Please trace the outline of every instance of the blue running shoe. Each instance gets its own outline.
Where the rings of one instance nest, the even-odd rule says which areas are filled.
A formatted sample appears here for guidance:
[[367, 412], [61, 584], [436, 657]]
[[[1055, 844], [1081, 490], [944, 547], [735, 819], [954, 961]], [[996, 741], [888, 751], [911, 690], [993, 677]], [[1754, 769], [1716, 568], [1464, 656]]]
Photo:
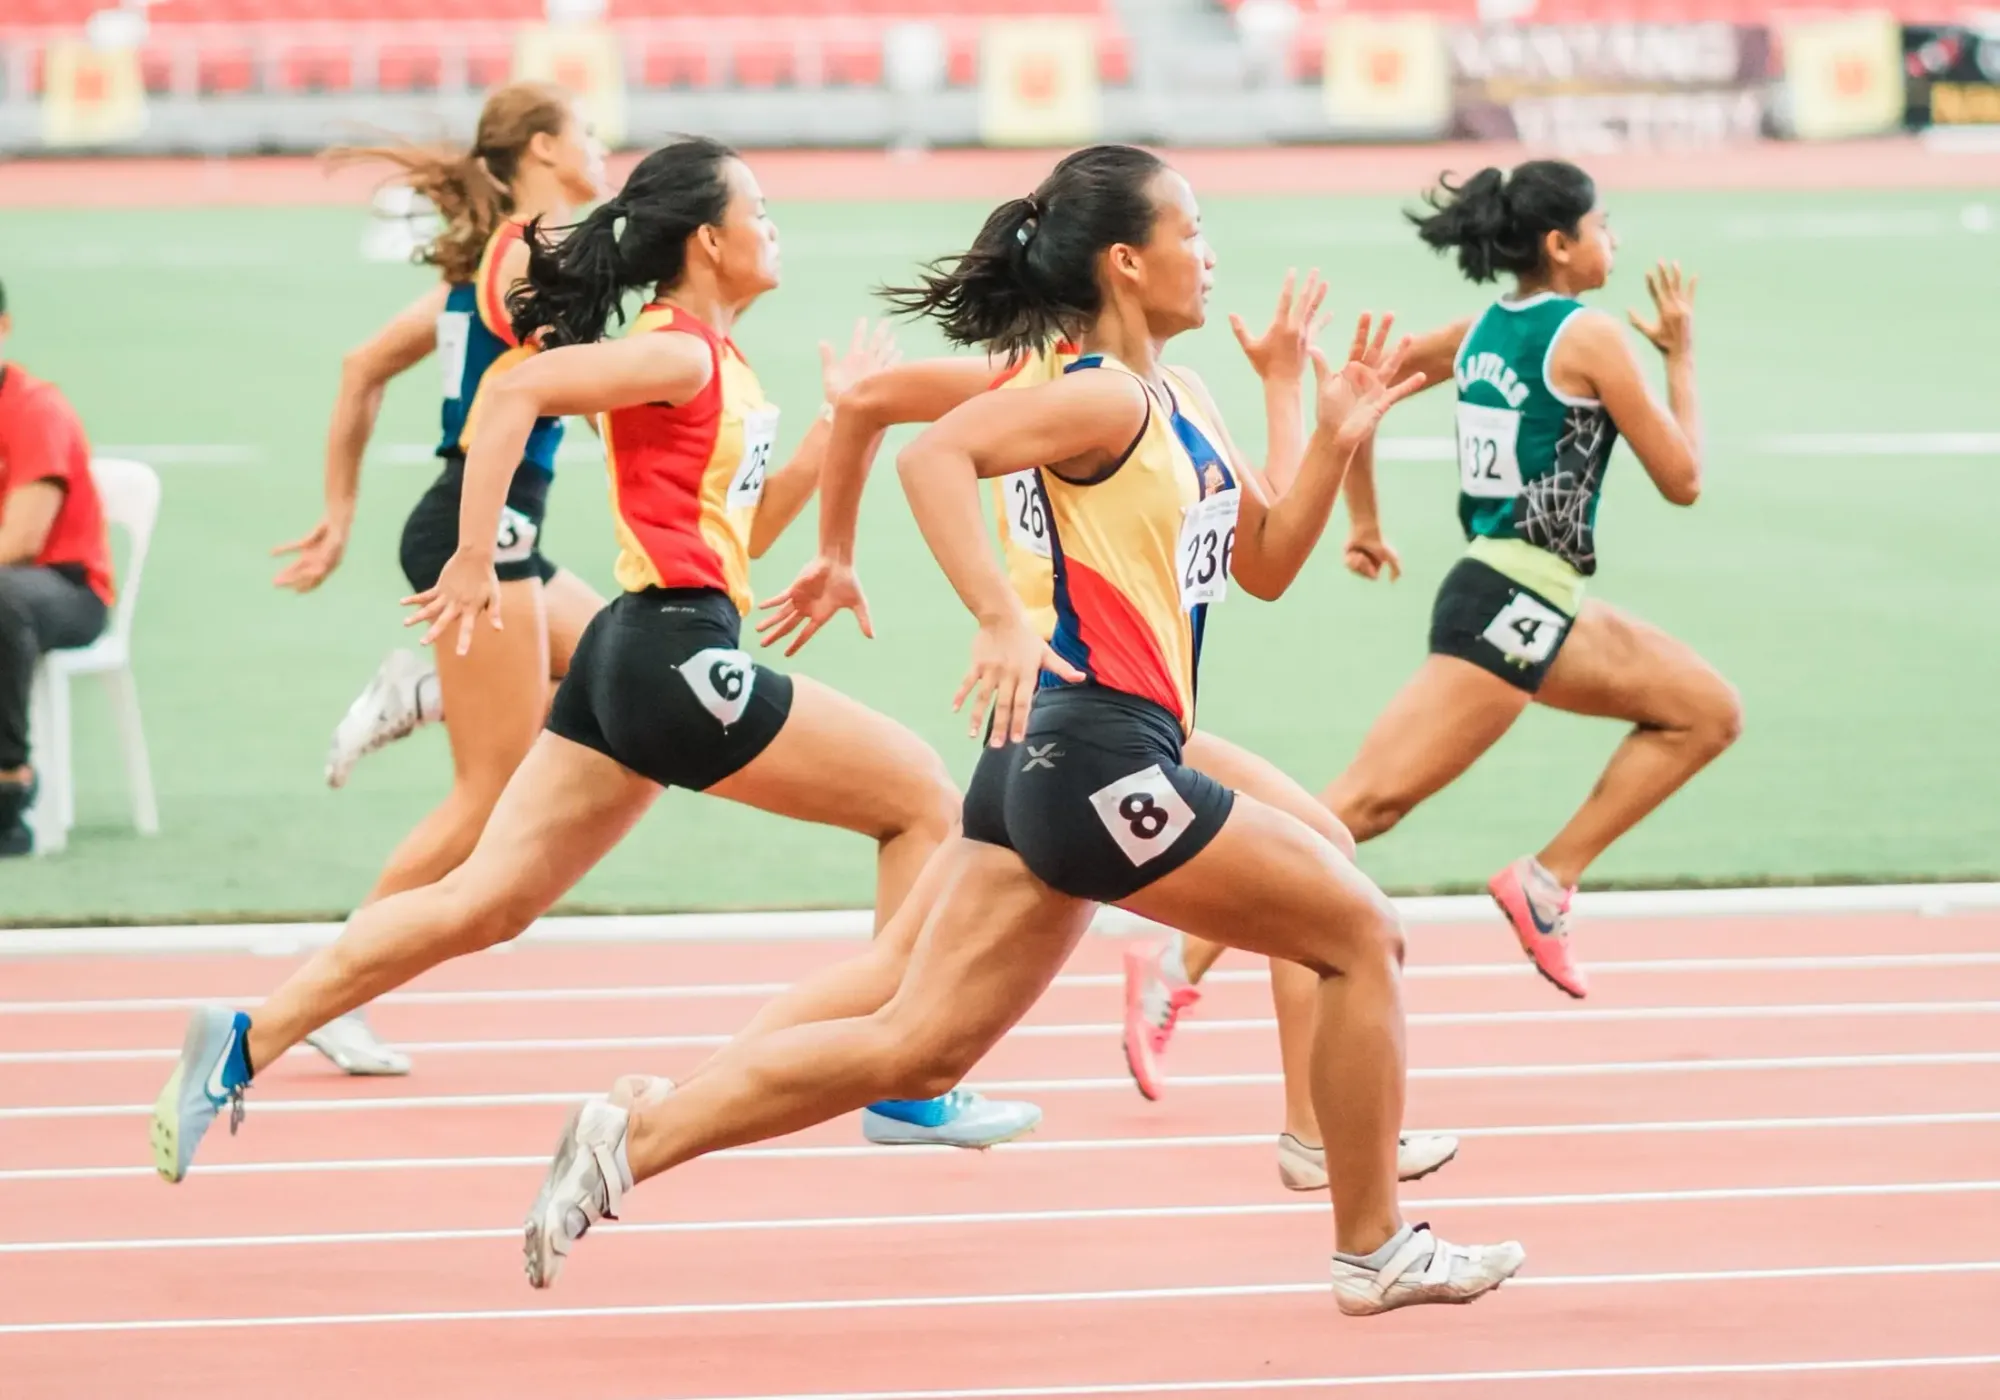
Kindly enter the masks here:
[[192, 1014], [179, 1062], [156, 1101], [151, 1122], [151, 1140], [157, 1174], [172, 1184], [184, 1179], [197, 1146], [222, 1109], [229, 1108], [232, 1136], [243, 1118], [243, 1094], [252, 1079], [245, 1044], [251, 1024], [249, 1015], [222, 1007], [202, 1007]]
[[960, 1089], [931, 1100], [884, 1100], [863, 1111], [863, 1132], [867, 1140], [878, 1145], [944, 1145], [981, 1150], [1025, 1135], [1038, 1126], [1043, 1114], [1037, 1105], [1020, 1101], [992, 1101], [973, 1091]]

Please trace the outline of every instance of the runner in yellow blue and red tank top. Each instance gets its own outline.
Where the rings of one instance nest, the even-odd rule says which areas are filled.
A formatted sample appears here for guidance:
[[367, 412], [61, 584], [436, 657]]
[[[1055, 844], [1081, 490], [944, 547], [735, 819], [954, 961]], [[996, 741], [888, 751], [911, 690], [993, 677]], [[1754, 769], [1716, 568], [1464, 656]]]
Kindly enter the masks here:
[[[500, 642], [496, 539], [516, 465], [539, 420], [559, 415], [601, 415], [612, 481], [622, 594], [588, 623], [539, 735], [465, 862], [439, 881], [362, 908], [335, 944], [310, 960], [252, 1014], [208, 1007], [196, 1012], [181, 1061], [155, 1106], [155, 1165], [171, 1181], [185, 1175], [200, 1137], [223, 1108], [238, 1109], [254, 1067], [269, 1064], [311, 1030], [446, 960], [515, 937], [580, 879], [670, 786], [703, 792], [796, 819], [842, 827], [877, 840], [878, 917], [888, 919], [953, 825], [958, 796], [937, 754], [905, 727], [818, 683], [759, 666], [739, 648], [740, 621], [751, 604], [747, 569], [811, 499], [828, 428], [821, 417], [785, 466], [770, 470], [778, 417], [729, 335], [739, 317], [778, 282], [777, 235], [750, 167], [718, 142], [688, 138], [649, 154], [621, 191], [556, 242], [531, 225], [528, 275], [509, 299], [515, 332], [542, 350], [485, 384], [465, 470], [456, 548], [435, 586], [412, 599], [442, 655], [460, 659]], [[933, 1141], [991, 1142], [1033, 1129], [1040, 1110], [962, 1094], [936, 1106]], [[889, 345], [878, 339], [828, 376], [828, 393], [883, 361]], [[644, 288], [655, 296], [628, 335], [604, 338], [627, 293]], [[637, 1092], [667, 1093], [671, 1082], [650, 1079]]]
[[[1326, 790], [1325, 799], [1363, 842], [1381, 834], [1472, 765], [1533, 701], [1573, 713], [1622, 719], [1634, 725], [1576, 814], [1536, 855], [1520, 857], [1490, 879], [1489, 889], [1541, 974], [1572, 997], [1589, 990], [1568, 939], [1570, 902], [1583, 873], [1613, 843], [1732, 743], [1741, 727], [1740, 703], [1732, 687], [1689, 646], [1624, 611], [1584, 594], [1597, 563], [1596, 519], [1614, 444], [1621, 436], [1666, 500], [1691, 506], [1700, 491], [1701, 439], [1693, 359], [1693, 281], [1665, 263], [1646, 275], [1656, 317], [1629, 319], [1664, 357], [1669, 402], [1653, 399], [1619, 322], [1579, 300], [1609, 279], [1616, 245], [1590, 175], [1565, 161], [1533, 161], [1506, 175], [1492, 167], [1435, 194], [1418, 232], [1437, 251], [1455, 250], [1463, 274], [1476, 283], [1511, 274], [1516, 286], [1480, 315], [1421, 338], [1412, 362], [1432, 383], [1455, 382], [1461, 523], [1469, 548], [1440, 584], [1432, 614], [1429, 658], [1373, 726], [1349, 768]], [[1363, 458], [1350, 484], [1349, 568], [1369, 578], [1400, 572], [1394, 551], [1382, 540], [1369, 461]]]
[[[342, 560], [355, 512], [361, 466], [386, 384], [434, 353], [441, 372], [441, 473], [409, 513], [400, 542], [400, 562], [413, 592], [432, 587], [455, 547], [465, 454], [492, 378], [528, 355], [509, 323], [503, 296], [528, 263], [521, 230], [530, 218], [565, 223], [572, 208], [602, 194], [603, 151], [569, 94], [548, 84], [522, 83], [500, 88], [485, 101], [471, 149], [403, 145], [333, 152], [336, 160], [383, 160], [439, 213], [443, 227], [418, 256], [440, 273], [439, 282], [345, 359], [325, 451], [323, 517], [312, 533], [280, 549], [298, 554], [277, 577], [278, 585], [306, 592], [316, 588]], [[392, 650], [337, 726], [325, 770], [329, 784], [342, 787], [358, 758], [431, 722], [443, 720], [451, 743], [453, 782], [447, 797], [397, 846], [364, 902], [434, 881], [463, 860], [546, 714], [552, 681], [563, 675], [578, 637], [604, 600], [577, 576], [547, 561], [540, 541], [561, 421], [553, 417], [538, 423], [515, 464], [494, 547], [506, 634], [476, 654], [425, 661], [408, 649]], [[409, 1058], [380, 1042], [358, 1011], [313, 1031], [308, 1041], [350, 1074], [402, 1074]]]
[[[532, 1211], [526, 1245], [530, 1279], [547, 1280], [589, 1222], [615, 1212], [630, 1185], [715, 1150], [793, 1132], [892, 1092], [952, 1086], [1035, 1004], [1105, 901], [1256, 953], [1299, 961], [1321, 976], [1315, 1098], [1343, 1130], [1326, 1145], [1335, 1209], [1334, 1293], [1343, 1311], [1367, 1314], [1417, 1303], [1467, 1301], [1496, 1287], [1523, 1262], [1518, 1245], [1462, 1249], [1402, 1220], [1396, 1198], [1396, 1142], [1403, 1098], [1400, 932], [1386, 898], [1309, 826], [1186, 767], [1182, 747], [1195, 722], [1201, 630], [1230, 585], [1273, 599], [1295, 579], [1327, 519], [1352, 450], [1413, 382], [1390, 384], [1401, 356], [1319, 373], [1318, 424], [1292, 492], [1275, 502], [1223, 452], [1211, 406], [1183, 405], [1159, 359], [1170, 338], [1202, 324], [1214, 265], [1187, 182], [1148, 152], [1104, 145], [1067, 156], [1035, 192], [994, 210], [971, 248], [895, 298], [904, 308], [934, 316], [955, 343], [1015, 353], [1070, 334], [1082, 354], [1060, 377], [1013, 394], [979, 394], [947, 414], [902, 453], [899, 469], [919, 527], [980, 628], [959, 700], [972, 696], [974, 733], [992, 705], [987, 743], [964, 803], [963, 830], [937, 857], [942, 880], [897, 993], [878, 1009], [736, 1042], [679, 1092], [636, 1105], [587, 1104], [566, 1132]], [[992, 552], [978, 506], [978, 481], [1035, 468], [1050, 527], [1058, 622], [1054, 643], [1041, 636]]]
[[[821, 551], [758, 625], [767, 646], [797, 632], [789, 656], [843, 607], [867, 614], [850, 566], [862, 490], [882, 432], [896, 424], [932, 422], [983, 391], [1016, 391], [1057, 378], [1079, 353], [1073, 342], [1060, 340], [1014, 355], [931, 359], [897, 365], [866, 377], [836, 403], [821, 486]], [[1171, 942], [1126, 941], [1123, 1046], [1135, 1084], [1148, 1099], [1162, 1096], [1166, 1082], [1162, 1061], [1177, 1022], [1198, 997], [1197, 986], [1225, 949], [1177, 931]], [[1269, 327], [1254, 336], [1239, 317], [1230, 317], [1237, 339], [1265, 387], [1272, 476], [1289, 480], [1302, 447], [1299, 387], [1311, 338], [1320, 328], [1324, 284], [1311, 273], [1301, 289], [1288, 274]], [[1308, 1076], [1319, 979], [1297, 964], [1275, 958], [1270, 965], [1285, 1086], [1285, 1122], [1276, 1142], [1280, 1181], [1294, 1190], [1324, 1190], [1328, 1180]], [[1006, 574], [1039, 633], [1048, 638], [1056, 629], [1052, 549], [1038, 471], [1031, 469], [988, 481]], [[884, 1004], [900, 982], [919, 921], [897, 920], [877, 938], [869, 995], [860, 996], [850, 971], [804, 980], [760, 1014], [746, 1035], [840, 1015], [863, 1014]], [[1297, 817], [1350, 855], [1353, 843], [1322, 802], [1269, 761], [1199, 727], [1183, 745], [1186, 765]], [[1406, 1181], [1428, 1176], [1454, 1158], [1459, 1141], [1450, 1134], [1410, 1133], [1399, 1141], [1398, 1173]], [[1178, 400], [1187, 406], [1206, 394], [1190, 372], [1169, 370]], [[1384, 335], [1370, 346], [1364, 319], [1354, 358], [1380, 357]], [[1230, 459], [1242, 461], [1218, 420], [1209, 431]]]

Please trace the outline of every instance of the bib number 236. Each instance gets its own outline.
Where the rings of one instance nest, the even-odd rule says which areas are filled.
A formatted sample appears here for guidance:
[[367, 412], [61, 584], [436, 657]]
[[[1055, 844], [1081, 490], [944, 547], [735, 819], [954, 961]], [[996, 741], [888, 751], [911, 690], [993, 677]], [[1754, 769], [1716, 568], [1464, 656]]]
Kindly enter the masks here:
[[1226, 595], [1240, 499], [1240, 488], [1230, 488], [1210, 496], [1189, 508], [1184, 518], [1176, 551], [1181, 605], [1186, 609], [1221, 601]]

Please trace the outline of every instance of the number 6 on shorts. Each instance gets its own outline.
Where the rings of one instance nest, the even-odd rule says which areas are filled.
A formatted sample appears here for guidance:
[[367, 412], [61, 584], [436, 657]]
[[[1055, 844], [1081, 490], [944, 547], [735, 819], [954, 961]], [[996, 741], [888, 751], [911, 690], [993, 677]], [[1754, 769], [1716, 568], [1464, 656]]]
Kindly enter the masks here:
[[1090, 801], [1104, 827], [1134, 866], [1141, 865], [1167, 851], [1194, 821], [1195, 814], [1157, 763], [1115, 782], [1091, 794]]

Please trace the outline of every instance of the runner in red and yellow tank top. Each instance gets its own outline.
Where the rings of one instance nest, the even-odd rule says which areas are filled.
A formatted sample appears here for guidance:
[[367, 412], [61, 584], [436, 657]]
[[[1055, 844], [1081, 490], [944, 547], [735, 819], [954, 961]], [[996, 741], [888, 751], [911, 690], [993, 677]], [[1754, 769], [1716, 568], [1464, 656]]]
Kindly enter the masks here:
[[[1343, 1311], [1371, 1314], [1414, 1303], [1466, 1302], [1501, 1284], [1524, 1260], [1518, 1244], [1465, 1250], [1403, 1221], [1396, 1200], [1396, 1141], [1404, 1093], [1399, 931], [1384, 896], [1309, 826], [1186, 767], [1181, 750], [1198, 686], [1198, 630], [1230, 581], [1265, 599], [1284, 593], [1322, 533], [1350, 458], [1387, 409], [1421, 380], [1390, 385], [1402, 357], [1320, 373], [1318, 426], [1292, 489], [1273, 503], [1252, 474], [1232, 472], [1188, 415], [1176, 413], [1160, 356], [1169, 339], [1202, 324], [1214, 264], [1188, 184], [1153, 155], [1127, 146], [1097, 146], [1067, 156], [1033, 194], [996, 208], [967, 253], [932, 266], [920, 287], [891, 294], [903, 308], [935, 317], [954, 343], [1017, 352], [1072, 334], [1083, 356], [1060, 377], [1013, 394], [981, 393], [950, 412], [901, 453], [898, 469], [925, 539], [980, 627], [959, 701], [972, 696], [974, 729], [992, 706], [987, 742], [963, 810], [963, 831], [938, 857], [944, 877], [897, 992], [876, 1010], [736, 1043], [682, 1091], [638, 1105], [586, 1107], [561, 1144], [532, 1212], [527, 1247], [531, 1278], [561, 1260], [585, 1223], [615, 1212], [624, 1188], [699, 1156], [811, 1126], [897, 1084], [953, 1085], [1035, 1004], [1105, 901], [1250, 951], [1297, 961], [1320, 977], [1314, 1098], [1343, 1112], [1327, 1154], [1335, 1207], [1334, 1294]], [[983, 532], [977, 481], [1037, 469], [1050, 513], [1059, 625], [1054, 643], [1039, 635]], [[587, 1162], [621, 1152], [615, 1180]]]
[[[907, 728], [824, 686], [758, 666], [738, 646], [750, 558], [762, 553], [812, 497], [828, 426], [815, 420], [789, 463], [765, 477], [774, 413], [727, 338], [738, 317], [779, 281], [776, 231], [750, 168], [725, 146], [695, 138], [658, 149], [639, 163], [624, 189], [556, 241], [534, 226], [526, 278], [508, 300], [516, 334], [543, 349], [481, 387], [482, 414], [466, 461], [456, 549], [435, 586], [413, 599], [441, 650], [460, 658], [503, 643], [494, 542], [510, 479], [538, 419], [601, 414], [607, 425], [618, 503], [622, 594], [590, 620], [538, 736], [464, 863], [437, 882], [360, 910], [336, 947], [309, 962], [253, 1014], [201, 1025], [161, 1101], [161, 1168], [178, 1180], [208, 1124], [249, 1084], [249, 1065], [270, 1065], [305, 1033], [447, 959], [514, 937], [590, 870], [669, 785], [707, 792], [784, 816], [846, 828], [876, 840], [881, 917], [888, 918], [955, 821], [958, 795], [939, 757]], [[636, 334], [603, 338], [626, 294], [648, 288], [653, 309]], [[887, 361], [888, 341], [859, 346], [827, 388]], [[1012, 1114], [1010, 1135], [1035, 1126], [1033, 1106], [989, 1105]]]

